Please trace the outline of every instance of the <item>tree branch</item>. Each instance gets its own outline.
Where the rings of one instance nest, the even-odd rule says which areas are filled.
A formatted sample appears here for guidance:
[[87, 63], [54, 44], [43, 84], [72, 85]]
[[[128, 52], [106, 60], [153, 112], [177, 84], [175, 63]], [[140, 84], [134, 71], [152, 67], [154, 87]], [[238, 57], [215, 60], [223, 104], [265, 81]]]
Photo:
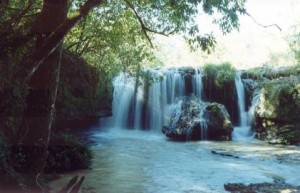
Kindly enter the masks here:
[[176, 31], [174, 30], [166, 34], [165, 32], [161, 32], [151, 29], [145, 25], [145, 24], [142, 19], [137, 12], [134, 7], [128, 0], [124, 0], [126, 3], [134, 13], [138, 20], [141, 26], [142, 30], [142, 31], [151, 45], [152, 49], [154, 47], [152, 42], [148, 34], [147, 35], [147, 31], [150, 32], [158, 34], [165, 36], [168, 36], [174, 33]]
[[148, 35], [146, 30], [147, 28], [144, 23], [140, 16], [138, 14], [134, 7], [129, 1], [125, 0], [124, 0], [131, 9], [132, 9], [140, 24], [142, 29], [142, 31], [149, 42], [152, 48], [154, 48], [153, 44], [149, 36]]
[[282, 31], [282, 29], [276, 24], [264, 25], [260, 23], [250, 14], [245, 10], [244, 9], [244, 14], [246, 14], [248, 16], [258, 25], [265, 28], [272, 27], [276, 27], [276, 28], [280, 30], [278, 31]]

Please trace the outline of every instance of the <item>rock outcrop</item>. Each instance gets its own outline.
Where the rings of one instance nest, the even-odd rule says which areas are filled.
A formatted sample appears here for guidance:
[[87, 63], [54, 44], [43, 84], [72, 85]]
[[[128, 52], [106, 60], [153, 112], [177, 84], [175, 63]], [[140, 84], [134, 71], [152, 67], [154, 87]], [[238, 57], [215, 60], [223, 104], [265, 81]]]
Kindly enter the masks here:
[[99, 78], [102, 77], [100, 73], [95, 67], [88, 64], [81, 58], [67, 51], [64, 51], [62, 60], [61, 69], [60, 82], [58, 90], [56, 105], [56, 115], [55, 126], [58, 130], [68, 128], [85, 128], [97, 125], [100, 117], [111, 115], [112, 87], [112, 83], [104, 82]]
[[203, 139], [208, 140], [231, 140], [231, 133], [233, 129], [230, 119], [229, 115], [226, 109], [223, 105], [216, 103], [209, 103], [203, 102], [198, 98], [191, 96], [179, 101], [173, 109], [169, 125], [168, 126], [164, 126], [162, 132], [168, 137], [172, 139], [185, 141], [188, 140], [199, 140]]
[[265, 139], [269, 141], [269, 143], [298, 144], [300, 143], [300, 76], [291, 76], [289, 77], [282, 77], [277, 79], [271, 80], [265, 80], [262, 84], [262, 92], [260, 98], [260, 102], [255, 110], [256, 124], [255, 129], [257, 133], [257, 137], [261, 139]]

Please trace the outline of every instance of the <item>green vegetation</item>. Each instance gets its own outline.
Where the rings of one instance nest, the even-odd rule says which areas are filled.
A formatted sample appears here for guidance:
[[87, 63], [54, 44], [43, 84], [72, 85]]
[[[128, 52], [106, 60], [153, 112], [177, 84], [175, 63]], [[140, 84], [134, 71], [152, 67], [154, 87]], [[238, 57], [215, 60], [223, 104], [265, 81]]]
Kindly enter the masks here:
[[[112, 85], [111, 79], [104, 74], [100, 74], [97, 68], [86, 63], [83, 59], [72, 53], [65, 51], [63, 55], [61, 69], [61, 77], [59, 86], [58, 91], [58, 95], [56, 104], [57, 110], [57, 118], [66, 118], [92, 116], [98, 112], [102, 110], [111, 111]], [[108, 82], [103, 82], [105, 76]]]
[[245, 75], [249, 78], [251, 78], [257, 80], [264, 78], [270, 79], [274, 79], [282, 77], [292, 76], [296, 76], [300, 73], [300, 69], [298, 65], [294, 65], [296, 66], [285, 67], [275, 68], [271, 66], [255, 67], [257, 68], [250, 69], [246, 71]]
[[62, 133], [58, 135], [52, 135], [50, 142], [49, 149], [49, 154], [45, 168], [45, 173], [52, 173], [54, 172], [59, 173], [71, 171], [79, 169], [86, 169], [91, 166], [92, 156], [92, 152], [87, 144], [82, 142], [74, 135], [66, 133]]
[[235, 80], [235, 75], [236, 71], [234, 67], [229, 63], [225, 63], [221, 64], [205, 64], [203, 68], [204, 74], [207, 77], [211, 77], [214, 81], [214, 83], [217, 87], [222, 88], [231, 83]]

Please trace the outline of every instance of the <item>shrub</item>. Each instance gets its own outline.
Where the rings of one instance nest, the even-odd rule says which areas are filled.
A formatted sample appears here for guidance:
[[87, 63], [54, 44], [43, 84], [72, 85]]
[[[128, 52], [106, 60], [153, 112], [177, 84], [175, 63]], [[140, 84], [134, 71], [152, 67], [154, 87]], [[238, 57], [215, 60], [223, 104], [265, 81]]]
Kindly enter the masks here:
[[92, 153], [88, 145], [82, 142], [74, 135], [69, 134], [65, 133], [61, 133], [58, 135], [53, 135], [50, 141], [49, 150], [49, 154], [47, 162], [45, 169], [45, 172], [58, 172], [56, 173], [71, 171], [79, 169], [86, 169], [90, 167], [92, 162]]
[[225, 85], [230, 83], [234, 81], [235, 79], [235, 75], [236, 71], [234, 67], [229, 63], [224, 63], [222, 64], [205, 64], [203, 69], [204, 71], [205, 76], [210, 77], [212, 77], [214, 80], [215, 85], [221, 88], [225, 87]]

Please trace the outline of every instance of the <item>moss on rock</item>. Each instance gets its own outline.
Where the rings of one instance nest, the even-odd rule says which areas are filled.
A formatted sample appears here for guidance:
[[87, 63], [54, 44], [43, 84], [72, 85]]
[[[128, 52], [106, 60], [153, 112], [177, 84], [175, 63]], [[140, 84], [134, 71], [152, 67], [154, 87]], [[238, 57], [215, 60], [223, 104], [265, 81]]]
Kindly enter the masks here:
[[275, 143], [294, 144], [300, 143], [300, 76], [291, 76], [289, 77], [281, 77], [277, 79], [271, 80], [265, 80], [262, 85], [262, 92], [260, 100], [260, 104], [256, 108], [257, 127], [256, 130], [260, 133], [264, 133], [264, 135], [271, 143]]

